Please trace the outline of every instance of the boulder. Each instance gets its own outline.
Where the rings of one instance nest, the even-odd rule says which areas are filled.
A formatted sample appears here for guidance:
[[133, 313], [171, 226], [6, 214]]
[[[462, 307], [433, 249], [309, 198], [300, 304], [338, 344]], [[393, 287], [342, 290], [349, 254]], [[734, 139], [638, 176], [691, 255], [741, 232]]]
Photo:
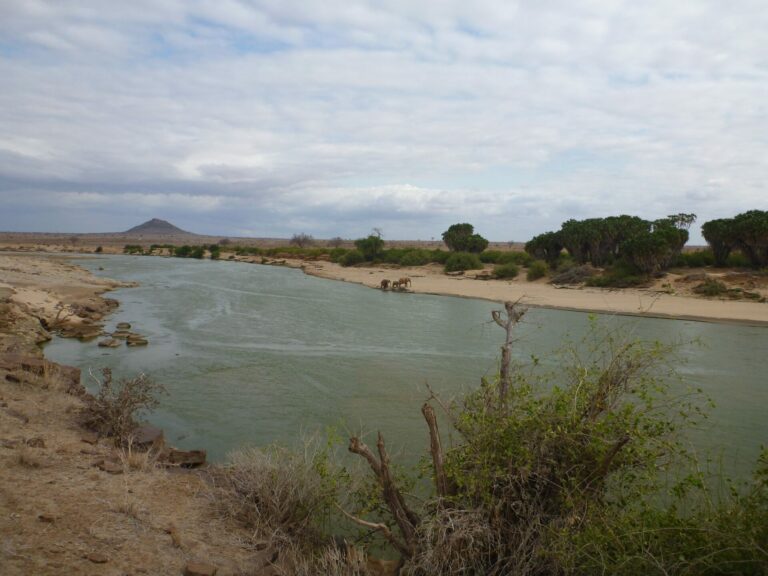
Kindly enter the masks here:
[[121, 322], [116, 325], [117, 330], [124, 331], [129, 331], [131, 328], [131, 324], [126, 322]]
[[134, 445], [142, 449], [147, 450], [151, 449], [160, 450], [164, 447], [165, 442], [163, 430], [160, 428], [147, 423], [145, 423], [136, 428], [136, 429], [133, 433], [133, 441]]
[[98, 344], [99, 347], [112, 348], [116, 348], [121, 346], [121, 342], [114, 338], [109, 338], [107, 339], [101, 340]]
[[165, 459], [169, 464], [187, 468], [193, 468], [203, 466], [206, 462], [206, 450], [198, 450], [184, 451], [171, 448], [167, 453]]

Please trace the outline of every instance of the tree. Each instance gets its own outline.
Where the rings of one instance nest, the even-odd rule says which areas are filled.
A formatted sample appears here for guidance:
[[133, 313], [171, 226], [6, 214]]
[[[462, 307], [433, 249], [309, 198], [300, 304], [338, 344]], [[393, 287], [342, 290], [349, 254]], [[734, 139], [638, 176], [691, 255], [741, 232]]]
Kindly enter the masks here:
[[560, 232], [548, 232], [537, 235], [525, 244], [525, 251], [534, 258], [546, 261], [550, 267], [554, 268], [563, 249], [563, 245]]
[[380, 236], [371, 234], [367, 237], [356, 240], [355, 243], [356, 248], [362, 253], [366, 261], [374, 261], [383, 251], [385, 242]]
[[736, 246], [735, 230], [733, 223], [733, 219], [716, 219], [704, 223], [701, 228], [703, 236], [712, 250], [714, 257], [716, 266], [725, 266], [728, 258], [731, 252]]
[[290, 241], [290, 244], [302, 248], [310, 246], [314, 244], [314, 240], [313, 236], [305, 233], [298, 234], [294, 234]]
[[466, 223], [460, 223], [450, 226], [442, 235], [443, 241], [450, 250], [456, 252], [466, 252], [479, 253], [484, 251], [488, 245], [488, 241], [480, 235], [474, 233], [474, 229], [473, 225]]
[[344, 241], [341, 237], [337, 236], [332, 238], [327, 242], [328, 246], [335, 248], [339, 248], [343, 245]]

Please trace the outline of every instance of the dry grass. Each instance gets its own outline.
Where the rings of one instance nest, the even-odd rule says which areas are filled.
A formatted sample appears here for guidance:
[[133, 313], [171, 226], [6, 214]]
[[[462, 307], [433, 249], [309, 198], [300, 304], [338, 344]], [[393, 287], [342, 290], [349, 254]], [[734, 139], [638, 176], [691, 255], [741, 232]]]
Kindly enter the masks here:
[[130, 470], [134, 471], [147, 472], [154, 470], [157, 466], [158, 452], [153, 450], [144, 451], [134, 447], [132, 439], [129, 438], [125, 447], [119, 449], [117, 454], [123, 467], [126, 471]]
[[28, 447], [23, 445], [21, 445], [16, 456], [16, 461], [20, 466], [31, 469], [43, 468], [43, 460]]
[[330, 576], [375, 576], [368, 568], [368, 563], [364, 554], [353, 547], [348, 545], [343, 547], [332, 545], [320, 548], [311, 554], [300, 548], [284, 548], [281, 552], [281, 563], [276, 567], [277, 573], [283, 576], [315, 576], [319, 575]]

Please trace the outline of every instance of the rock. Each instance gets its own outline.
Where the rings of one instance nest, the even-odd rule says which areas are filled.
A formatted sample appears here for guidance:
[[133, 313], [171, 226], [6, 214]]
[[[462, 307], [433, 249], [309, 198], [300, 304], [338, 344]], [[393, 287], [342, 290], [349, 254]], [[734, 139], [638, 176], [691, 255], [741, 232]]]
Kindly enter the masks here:
[[166, 459], [169, 464], [176, 465], [187, 468], [192, 468], [204, 465], [206, 461], [206, 450], [198, 450], [184, 451], [171, 448], [166, 455]]
[[459, 270], [459, 271], [448, 272], [444, 273], [448, 276], [460, 276], [464, 275], [464, 271]]
[[81, 441], [88, 444], [94, 445], [98, 443], [99, 437], [97, 433], [90, 431], [86, 431], [81, 436]]
[[17, 374], [8, 373], [5, 377], [6, 381], [14, 383], [21, 383], [22, 379]]
[[44, 523], [53, 523], [56, 521], [56, 517], [52, 514], [48, 513], [42, 513], [38, 515], [38, 520]]
[[112, 337], [118, 339], [127, 339], [132, 333], [126, 330], [118, 330], [112, 333]]
[[116, 475], [123, 474], [124, 472], [123, 466], [119, 463], [107, 460], [100, 460], [94, 464], [101, 470], [110, 474]]
[[98, 344], [99, 347], [114, 348], [120, 347], [122, 343], [118, 340], [113, 338], [109, 338], [107, 339], [101, 340]]
[[188, 562], [183, 571], [184, 576], [215, 576], [217, 572], [217, 569], [214, 565], [200, 562]]
[[92, 552], [85, 557], [90, 561], [97, 564], [103, 564], [108, 562], [109, 558], [105, 554], [97, 552]]
[[26, 445], [30, 447], [39, 448], [45, 448], [45, 442], [43, 438], [38, 436], [39, 437], [34, 437], [27, 440], [26, 441]]
[[117, 330], [122, 331], [127, 331], [131, 329], [131, 324], [126, 322], [121, 322], [116, 325]]
[[165, 443], [163, 430], [160, 428], [146, 423], [141, 425], [134, 431], [133, 436], [134, 445], [146, 450], [150, 449], [161, 450]]
[[132, 339], [129, 338], [126, 343], [128, 347], [132, 347], [145, 346], [149, 344], [148, 340], [142, 338], [138, 338]]

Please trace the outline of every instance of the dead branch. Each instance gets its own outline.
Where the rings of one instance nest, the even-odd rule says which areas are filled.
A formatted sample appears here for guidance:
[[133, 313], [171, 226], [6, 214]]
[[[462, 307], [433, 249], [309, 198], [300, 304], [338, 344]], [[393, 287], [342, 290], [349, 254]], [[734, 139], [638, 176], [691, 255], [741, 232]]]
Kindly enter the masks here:
[[503, 328], [506, 334], [505, 341], [501, 349], [502, 353], [500, 372], [499, 379], [499, 398], [501, 406], [505, 405], [508, 391], [511, 384], [511, 380], [509, 371], [511, 362], [511, 346], [513, 342], [513, 331], [515, 326], [521, 319], [527, 311], [527, 308], [518, 305], [523, 298], [520, 298], [514, 302], [509, 301], [505, 302], [505, 306], [506, 318], [502, 318], [502, 311], [496, 310], [492, 311], [492, 317], [496, 324]]
[[397, 538], [394, 535], [386, 524], [382, 523], [375, 523], [364, 520], [349, 513], [336, 503], [337, 508], [349, 519], [353, 522], [363, 527], [371, 529], [375, 531], [380, 531], [388, 542], [389, 542], [402, 554], [406, 556], [410, 556], [411, 552], [407, 545]]
[[441, 498], [447, 497], [449, 492], [448, 483], [445, 473], [441, 443], [436, 416], [434, 410], [429, 403], [425, 403], [422, 407], [422, 413], [428, 425], [430, 436], [430, 452], [432, 456], [434, 472], [435, 478], [434, 478], [436, 490], [438, 494]]
[[350, 438], [349, 451], [359, 455], [367, 460], [377, 479], [382, 489], [384, 500], [398, 527], [405, 542], [405, 555], [409, 557], [414, 553], [416, 538], [415, 534], [416, 528], [420, 521], [419, 517], [408, 507], [402, 494], [397, 487], [394, 479], [391, 474], [389, 457], [385, 447], [383, 436], [379, 431], [377, 442], [378, 460], [366, 444], [356, 437]]

